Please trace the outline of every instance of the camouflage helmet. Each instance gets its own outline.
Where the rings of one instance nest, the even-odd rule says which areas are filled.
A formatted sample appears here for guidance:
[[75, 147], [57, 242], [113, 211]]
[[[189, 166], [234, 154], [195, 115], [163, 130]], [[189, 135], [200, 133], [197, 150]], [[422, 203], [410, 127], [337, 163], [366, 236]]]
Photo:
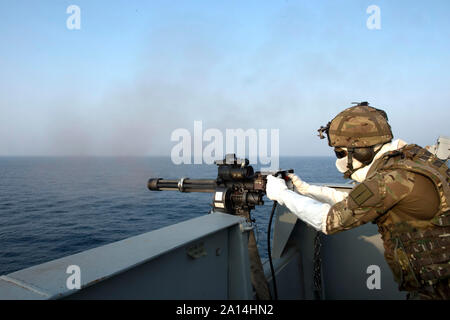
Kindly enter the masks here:
[[329, 145], [333, 147], [361, 148], [368, 147], [389, 142], [392, 140], [393, 136], [390, 125], [388, 123], [388, 118], [386, 114], [383, 110], [377, 109], [369, 106], [368, 102], [362, 102], [354, 106], [346, 109], [340, 113], [324, 127], [319, 128], [319, 136], [323, 139], [323, 132], [327, 134]]

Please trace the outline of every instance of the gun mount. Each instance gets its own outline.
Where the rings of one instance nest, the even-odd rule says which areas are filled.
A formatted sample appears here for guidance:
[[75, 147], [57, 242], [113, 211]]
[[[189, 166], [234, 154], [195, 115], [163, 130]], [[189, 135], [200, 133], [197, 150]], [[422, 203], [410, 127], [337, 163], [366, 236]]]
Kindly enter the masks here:
[[[178, 180], [167, 180], [159, 178], [153, 178], [148, 180], [148, 188], [153, 191], [161, 191], [202, 192], [214, 193], [213, 200], [213, 207], [214, 211], [223, 212], [244, 217], [250, 223], [255, 222], [251, 217], [250, 212], [257, 205], [263, 205], [264, 203], [262, 199], [266, 192], [267, 176], [270, 175], [280, 176], [287, 180], [287, 173], [293, 173], [293, 169], [287, 170], [281, 170], [273, 172], [255, 172], [247, 159], [237, 159], [235, 154], [227, 154], [224, 160], [214, 161], [218, 168], [218, 174], [216, 179], [196, 179], [182, 178]], [[248, 248], [251, 267], [251, 280], [256, 292], [256, 296], [260, 299], [266, 300], [271, 298], [258, 251], [253, 230], [249, 231]], [[270, 233], [271, 223], [275, 209], [276, 201], [273, 206], [268, 229], [269, 257], [274, 286], [275, 298], [277, 297], [274, 271], [270, 251]]]

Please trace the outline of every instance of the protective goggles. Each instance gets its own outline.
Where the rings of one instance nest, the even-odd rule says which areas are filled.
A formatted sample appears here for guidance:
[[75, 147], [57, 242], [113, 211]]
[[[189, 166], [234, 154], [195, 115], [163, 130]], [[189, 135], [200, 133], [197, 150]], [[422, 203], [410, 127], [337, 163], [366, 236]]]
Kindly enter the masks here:
[[335, 152], [337, 158], [340, 159], [346, 157], [348, 153], [347, 152], [347, 151], [341, 148], [334, 148], [334, 152]]
[[[376, 152], [375, 152], [373, 147], [363, 147], [359, 148], [354, 148], [350, 151], [352, 151], [352, 157], [359, 161], [360, 162], [366, 165], [370, 163], [373, 159], [375, 155]], [[348, 155], [348, 151], [340, 147], [337, 147], [333, 149], [338, 159], [342, 159]]]

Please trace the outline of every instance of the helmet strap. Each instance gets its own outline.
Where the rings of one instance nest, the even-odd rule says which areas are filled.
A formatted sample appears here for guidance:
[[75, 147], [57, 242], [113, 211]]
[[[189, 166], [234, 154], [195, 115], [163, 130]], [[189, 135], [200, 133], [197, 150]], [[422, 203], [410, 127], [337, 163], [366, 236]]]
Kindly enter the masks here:
[[354, 172], [353, 163], [353, 156], [354, 148], [347, 148], [347, 166], [348, 170], [344, 173], [344, 178], [349, 179]]
[[[355, 170], [353, 167], [353, 156], [355, 152], [355, 148], [347, 148], [347, 169], [348, 169], [344, 174], [344, 178], [349, 179], [350, 179], [352, 174], [358, 170], [368, 165], [369, 163], [359, 161], [362, 163], [362, 167], [359, 168]], [[371, 157], [370, 162], [372, 162], [376, 154], [381, 150], [382, 146], [383, 145], [375, 147], [369, 147], [373, 150], [372, 154], [373, 153]]]

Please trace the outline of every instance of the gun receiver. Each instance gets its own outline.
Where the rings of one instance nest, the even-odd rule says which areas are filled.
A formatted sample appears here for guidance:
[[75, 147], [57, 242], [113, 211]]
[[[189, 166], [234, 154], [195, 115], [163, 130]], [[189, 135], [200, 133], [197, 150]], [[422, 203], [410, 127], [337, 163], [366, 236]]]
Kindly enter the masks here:
[[182, 178], [178, 180], [169, 180], [158, 178], [149, 179], [148, 184], [148, 188], [153, 191], [164, 191], [199, 192], [214, 193], [213, 200], [213, 207], [215, 211], [225, 212], [232, 214], [240, 214], [254, 209], [256, 205], [263, 205], [264, 203], [262, 199], [265, 194], [267, 179], [267, 175], [277, 175], [287, 179], [287, 174], [293, 172], [293, 170], [282, 170], [271, 172], [255, 172], [247, 159], [237, 159], [235, 154], [227, 154], [224, 160], [214, 162], [218, 167], [218, 175], [216, 179], [196, 179]]

